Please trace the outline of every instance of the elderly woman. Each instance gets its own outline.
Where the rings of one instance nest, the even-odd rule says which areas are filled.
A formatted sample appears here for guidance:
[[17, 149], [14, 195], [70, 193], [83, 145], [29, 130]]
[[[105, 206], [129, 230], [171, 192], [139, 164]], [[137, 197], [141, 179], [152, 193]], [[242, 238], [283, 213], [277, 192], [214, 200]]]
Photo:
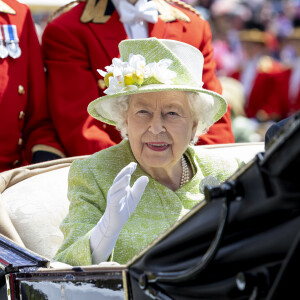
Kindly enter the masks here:
[[69, 187], [70, 211], [61, 226], [65, 239], [55, 258], [72, 265], [82, 265], [97, 264], [109, 259], [122, 264], [126, 263], [146, 246], [195, 205], [204, 199], [200, 186], [202, 180], [206, 177], [220, 182], [224, 180], [238, 168], [238, 162], [234, 160], [230, 161], [220, 157], [212, 157], [209, 152], [191, 146], [196, 136], [203, 133], [224, 114], [227, 108], [226, 101], [218, 94], [202, 89], [202, 78], [203, 56], [199, 50], [185, 43], [169, 40], [150, 39], [124, 40], [119, 45], [121, 59], [114, 58], [111, 66], [106, 67], [107, 72], [99, 71], [108, 87], [105, 96], [98, 98], [89, 105], [88, 111], [95, 118], [107, 123], [116, 125], [125, 138], [120, 144], [101, 151], [85, 159], [73, 162], [69, 175]]

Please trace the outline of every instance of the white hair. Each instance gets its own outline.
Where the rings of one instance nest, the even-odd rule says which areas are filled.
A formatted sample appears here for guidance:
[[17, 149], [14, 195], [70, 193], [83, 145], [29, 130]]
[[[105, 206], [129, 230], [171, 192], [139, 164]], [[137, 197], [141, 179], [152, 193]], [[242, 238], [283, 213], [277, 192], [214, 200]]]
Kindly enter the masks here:
[[[207, 94], [203, 93], [190, 92], [186, 92], [187, 96], [190, 106], [192, 114], [193, 120], [198, 122], [197, 130], [196, 130], [194, 142], [196, 142], [199, 136], [207, 132], [209, 128], [214, 122], [214, 111], [213, 107], [219, 104], [214, 101], [213, 97]], [[110, 104], [111, 115], [113, 115], [116, 123], [116, 128], [120, 131], [123, 138], [127, 138], [127, 132], [126, 123], [127, 113], [129, 106], [129, 102], [130, 96], [127, 95], [116, 98]]]

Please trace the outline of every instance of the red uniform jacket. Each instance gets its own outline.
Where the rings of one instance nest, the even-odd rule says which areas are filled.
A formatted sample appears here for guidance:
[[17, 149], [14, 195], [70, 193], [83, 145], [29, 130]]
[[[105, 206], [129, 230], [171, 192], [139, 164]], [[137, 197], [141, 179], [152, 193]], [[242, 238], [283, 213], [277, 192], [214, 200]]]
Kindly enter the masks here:
[[276, 101], [273, 102], [274, 108], [272, 109], [276, 109], [281, 116], [283, 118], [281, 119], [286, 118], [297, 112], [300, 108], [300, 89], [298, 89], [298, 95], [294, 97], [293, 98], [290, 94], [290, 82], [293, 70], [290, 68], [288, 68], [275, 76]]
[[[277, 96], [275, 90], [276, 76], [283, 70], [283, 66], [279, 63], [269, 57], [263, 57], [258, 63], [256, 72], [255, 77], [252, 84], [249, 95], [246, 100], [245, 108], [245, 112], [247, 117], [260, 119], [261, 121], [272, 120], [277, 120], [281, 119], [280, 115], [277, 108], [278, 104]], [[242, 70], [241, 70], [231, 75], [234, 79], [241, 80]]]
[[58, 142], [56, 133], [52, 124], [49, 118], [49, 113], [47, 107], [45, 87], [45, 77], [40, 45], [36, 33], [28, 7], [14, 0], [4, 0], [3, 2], [16, 12], [16, 14], [7, 13], [0, 9], [0, 21], [2, 36], [4, 36], [2, 24], [7, 24], [16, 25], [20, 48], [22, 52], [20, 57], [15, 59], [9, 56], [4, 59], [0, 58], [0, 157], [0, 171], [5, 170], [31, 162], [33, 150], [45, 150], [59, 155], [63, 155], [63, 150]]
[[[61, 140], [69, 156], [88, 154], [95, 152], [120, 142], [120, 134], [115, 128], [93, 119], [87, 112], [87, 107], [90, 102], [103, 94], [104, 87], [100, 87], [97, 83], [99, 79], [104, 79], [98, 74], [97, 69], [102, 69], [111, 64], [112, 58], [119, 56], [118, 45], [120, 41], [128, 38], [123, 25], [119, 20], [119, 15], [115, 9], [108, 21], [104, 24], [88, 23], [81, 23], [80, 18], [86, 3], [80, 3], [76, 6], [52, 21], [45, 29], [42, 40], [42, 46], [47, 72], [47, 80], [48, 98], [52, 117]], [[153, 37], [178, 40], [191, 44], [201, 50], [205, 59], [203, 79], [205, 88], [221, 93], [221, 86], [215, 74], [215, 63], [213, 59], [213, 54], [211, 40], [211, 31], [208, 23], [186, 9], [182, 9], [191, 19], [190, 23], [177, 20], [173, 22], [166, 23], [159, 19], [157, 23], [149, 25], [149, 36]], [[231, 126], [230, 114], [229, 110], [220, 121], [212, 127], [209, 133], [201, 138], [200, 143], [225, 143], [234, 142]]]

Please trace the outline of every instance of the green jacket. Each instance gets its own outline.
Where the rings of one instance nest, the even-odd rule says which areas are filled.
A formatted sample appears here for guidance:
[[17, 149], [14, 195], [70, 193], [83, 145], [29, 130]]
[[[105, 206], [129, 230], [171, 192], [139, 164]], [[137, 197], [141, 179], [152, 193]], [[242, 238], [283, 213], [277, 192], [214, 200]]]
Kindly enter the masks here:
[[[123, 265], [136, 255], [152, 241], [162, 233], [194, 206], [205, 198], [199, 189], [200, 184], [203, 178], [209, 175], [214, 176], [220, 183], [230, 176], [240, 165], [237, 160], [212, 155], [210, 150], [202, 149], [198, 147], [188, 147], [185, 153], [192, 165], [194, 176], [191, 180], [176, 191], [171, 190], [151, 177], [138, 165], [131, 179], [131, 185], [140, 176], [145, 175], [149, 177], [149, 182], [141, 199], [136, 209], [122, 229], [110, 259]], [[93, 227], [97, 224], [105, 210], [107, 193], [114, 179], [121, 169], [133, 161], [136, 162], [130, 147], [128, 140], [123, 140], [120, 144], [98, 152], [83, 160], [77, 160], [72, 163], [69, 174], [69, 180], [68, 197], [70, 201], [69, 214], [62, 223], [60, 228], [64, 234], [64, 242], [53, 259], [73, 265], [91, 265], [92, 261], [89, 238]]]

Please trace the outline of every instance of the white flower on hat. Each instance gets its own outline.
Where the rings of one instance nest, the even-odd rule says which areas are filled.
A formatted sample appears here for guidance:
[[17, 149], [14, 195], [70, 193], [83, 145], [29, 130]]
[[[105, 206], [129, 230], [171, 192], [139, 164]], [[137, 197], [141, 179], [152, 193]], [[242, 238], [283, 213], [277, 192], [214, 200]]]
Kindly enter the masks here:
[[113, 76], [109, 77], [109, 87], [104, 91], [107, 95], [111, 95], [117, 93], [123, 92], [125, 91], [137, 89], [137, 86], [135, 85], [126, 85], [124, 80], [124, 76], [121, 75], [116, 77]]
[[172, 71], [167, 68], [172, 64], [172, 60], [168, 59], [163, 59], [158, 62], [148, 64], [147, 66], [147, 70], [145, 72], [147, 75], [147, 77], [153, 77], [160, 82], [166, 84], [172, 84], [172, 80], [177, 76], [176, 72]]
[[124, 62], [123, 63], [122, 58], [113, 58], [112, 63], [110, 66], [105, 66], [106, 72], [102, 70], [98, 69], [97, 70], [100, 75], [104, 77], [104, 80], [107, 87], [108, 87], [104, 92], [109, 95], [137, 88], [135, 85], [126, 85], [124, 81], [124, 75], [126, 75], [126, 73], [130, 73], [132, 68], [129, 66], [128, 62]]
[[168, 59], [163, 59], [158, 62], [147, 64], [145, 59], [142, 55], [138, 55], [130, 54], [128, 62], [123, 62], [122, 58], [114, 58], [111, 65], [105, 67], [106, 72], [99, 69], [97, 70], [100, 75], [104, 77], [105, 84], [108, 88], [103, 92], [109, 95], [126, 91], [136, 89], [143, 84], [145, 79], [150, 78], [154, 78], [158, 82], [165, 84], [172, 84], [172, 80], [177, 76], [176, 72], [172, 71], [167, 68], [172, 64], [172, 60]]
[[102, 70], [98, 69], [97, 70], [100, 75], [104, 77], [109, 74], [110, 74], [115, 77], [119, 76], [123, 74], [123, 69], [126, 68], [127, 62], [123, 62], [122, 59], [117, 58], [113, 58], [112, 63], [110, 66], [105, 66], [106, 72]]
[[138, 55], [130, 54], [128, 63], [129, 65], [132, 69], [132, 71], [137, 70], [141, 71], [142, 73], [144, 70], [146, 65], [146, 61], [144, 57], [142, 55]]

